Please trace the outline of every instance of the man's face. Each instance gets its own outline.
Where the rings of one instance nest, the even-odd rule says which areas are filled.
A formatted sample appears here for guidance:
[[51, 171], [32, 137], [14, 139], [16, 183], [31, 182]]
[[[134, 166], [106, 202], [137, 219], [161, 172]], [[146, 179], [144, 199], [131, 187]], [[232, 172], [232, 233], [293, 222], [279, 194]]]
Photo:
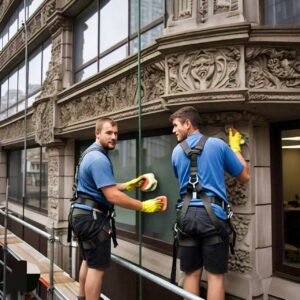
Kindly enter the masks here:
[[180, 142], [185, 139], [188, 135], [189, 126], [188, 123], [189, 123], [187, 119], [185, 122], [181, 123], [179, 118], [175, 118], [172, 123], [173, 125], [173, 131], [172, 131], [176, 136], [178, 142]]
[[109, 150], [113, 150], [115, 147], [117, 142], [118, 132], [118, 127], [116, 126], [111, 125], [110, 122], [105, 122], [102, 127], [101, 131], [96, 133], [96, 139], [97, 143], [101, 144], [105, 149]]

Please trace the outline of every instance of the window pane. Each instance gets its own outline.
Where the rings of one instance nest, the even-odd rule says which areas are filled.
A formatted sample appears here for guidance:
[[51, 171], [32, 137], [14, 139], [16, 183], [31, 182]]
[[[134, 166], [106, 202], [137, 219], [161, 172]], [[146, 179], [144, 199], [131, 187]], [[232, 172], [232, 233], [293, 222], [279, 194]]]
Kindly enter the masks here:
[[300, 201], [299, 197], [300, 193], [300, 187], [299, 183], [300, 173], [300, 129], [286, 130], [281, 132], [282, 144], [282, 172], [284, 219], [284, 244], [283, 263], [295, 267], [300, 268], [300, 234], [299, 236], [300, 228]]
[[28, 204], [32, 206], [39, 207], [40, 205], [40, 160], [41, 148], [33, 148], [31, 149], [27, 149], [27, 163], [26, 190], [27, 197], [26, 198], [26, 204]]
[[17, 150], [15, 151], [10, 151], [9, 153], [8, 168], [8, 172], [9, 188], [8, 195], [9, 199], [17, 201], [21, 201], [22, 199], [22, 184], [23, 180], [22, 173], [23, 175], [22, 169], [21, 169], [23, 165], [22, 160], [22, 152], [21, 150]]
[[43, 2], [45, 0], [26, 0], [28, 1], [27, 4], [28, 2], [27, 6], [28, 4], [29, 18], [32, 15]]
[[[113, 0], [105, 1], [100, 1], [101, 5], [100, 12], [100, 53], [101, 53], [122, 40], [128, 37], [128, 2], [123, 0]], [[112, 22], [112, 19], [118, 21], [116, 22]]]
[[97, 62], [96, 62], [91, 65], [90, 65], [84, 69], [78, 72], [75, 76], [75, 81], [78, 82], [83, 80], [97, 73]]
[[[114, 167], [114, 171], [115, 177], [117, 182], [124, 182], [136, 177], [136, 140], [126, 140], [122, 141], [118, 141], [117, 147], [114, 151], [110, 152], [110, 157], [112, 161]], [[135, 230], [136, 221], [135, 216], [135, 211], [133, 211], [115, 206], [116, 214], [117, 215], [116, 220], [120, 228], [133, 231]], [[135, 191], [131, 191], [133, 192], [128, 192], [128, 195], [135, 198]]]
[[[164, 0], [141, 0], [141, 28], [142, 28], [161, 17], [164, 16]], [[131, 16], [130, 33], [134, 33], [138, 31], [138, 1], [134, 0], [130, 0], [131, 6]]]
[[45, 80], [46, 76], [46, 74], [49, 68], [49, 64], [51, 60], [51, 52], [52, 46], [51, 42], [47, 42], [44, 47], [43, 52], [43, 62], [42, 79], [42, 83]]
[[18, 73], [16, 69], [10, 76], [9, 79], [9, 93], [8, 106], [11, 106], [17, 102], [18, 86]]
[[19, 68], [19, 72], [18, 89], [18, 100], [20, 103], [20, 100], [24, 99], [26, 94], [26, 73], [25, 66], [23, 63]]
[[18, 28], [21, 28], [22, 27], [22, 23], [24, 23], [24, 17], [25, 19], [24, 12], [24, 2], [22, 1], [19, 7], [19, 21]]
[[28, 94], [30, 94], [40, 89], [41, 87], [41, 73], [42, 69], [41, 64], [41, 48], [40, 48], [32, 54], [29, 61], [29, 77], [28, 90]]
[[2, 33], [2, 43], [4, 49], [5, 46], [8, 42], [8, 26], [6, 25], [3, 30]]
[[1, 85], [1, 111], [5, 110], [7, 109], [8, 93], [8, 79], [7, 79], [3, 81]]
[[[143, 49], [150, 45], [155, 43], [155, 39], [163, 35], [163, 28], [164, 30], [163, 24], [161, 24], [157, 26], [146, 32], [142, 34], [141, 39], [141, 48]], [[131, 55], [138, 52], [138, 38], [136, 38], [131, 41], [130, 42], [130, 53]]]
[[154, 173], [158, 183], [157, 189], [153, 192], [147, 193], [147, 198], [154, 198], [158, 195], [167, 195], [168, 199], [168, 205], [169, 209], [165, 212], [155, 215], [155, 217], [145, 214], [143, 214], [143, 234], [148, 236], [166, 241], [171, 242], [173, 238], [172, 231], [172, 224], [174, 223], [176, 215], [175, 207], [179, 191], [179, 186], [176, 178], [175, 178], [171, 164], [171, 156], [173, 149], [177, 143], [173, 135], [167, 135], [163, 136], [149, 137], [143, 139], [143, 150], [144, 166], [143, 170], [147, 173], [151, 172]]
[[9, 39], [10, 39], [14, 36], [18, 29], [18, 10], [16, 10], [12, 16], [11, 16], [9, 24]]
[[98, 53], [98, 18], [97, 5], [97, 1], [94, 1], [92, 5], [91, 5], [76, 19], [75, 24], [75, 68], [78, 69], [78, 67], [96, 57]]
[[125, 45], [121, 47], [110, 53], [104, 57], [100, 59], [100, 71], [118, 62], [127, 57], [127, 45]]
[[266, 25], [291, 24], [300, 24], [300, 1], [298, 0], [265, 0], [264, 3], [264, 21]]

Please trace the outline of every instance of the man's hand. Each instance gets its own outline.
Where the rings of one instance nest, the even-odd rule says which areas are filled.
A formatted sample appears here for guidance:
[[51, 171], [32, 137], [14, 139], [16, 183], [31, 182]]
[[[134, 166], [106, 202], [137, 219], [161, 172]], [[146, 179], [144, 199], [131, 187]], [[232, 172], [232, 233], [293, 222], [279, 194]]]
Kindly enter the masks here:
[[235, 129], [234, 128], [230, 128], [229, 131], [229, 145], [234, 152], [240, 152], [240, 146], [242, 138], [241, 134]]
[[134, 189], [135, 188], [140, 188], [143, 192], [153, 191], [156, 189], [157, 185], [157, 181], [155, 178], [153, 173], [147, 173], [140, 176], [129, 181], [124, 183], [124, 187], [126, 191], [130, 191]]
[[144, 212], [148, 213], [152, 213], [161, 211], [165, 211], [167, 207], [167, 197], [165, 196], [160, 196], [156, 198], [148, 200], [142, 202], [142, 207], [141, 211]]
[[129, 181], [124, 183], [125, 190], [127, 191], [131, 191], [135, 188], [137, 187], [141, 187], [145, 181], [145, 178], [143, 176], [139, 176], [139, 177], [133, 179]]

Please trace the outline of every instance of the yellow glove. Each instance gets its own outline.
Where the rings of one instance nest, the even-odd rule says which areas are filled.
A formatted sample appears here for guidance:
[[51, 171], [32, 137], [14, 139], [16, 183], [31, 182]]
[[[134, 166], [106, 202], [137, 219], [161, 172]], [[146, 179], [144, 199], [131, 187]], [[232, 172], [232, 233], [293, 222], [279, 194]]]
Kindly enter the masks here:
[[237, 152], [241, 150], [240, 146], [242, 137], [240, 133], [235, 129], [230, 128], [229, 131], [229, 145], [234, 152]]
[[142, 208], [141, 210], [142, 212], [151, 213], [157, 212], [162, 210], [163, 202], [159, 199], [155, 198], [157, 199], [153, 199], [147, 200], [142, 202]]
[[124, 186], [126, 191], [130, 191], [137, 187], [143, 186], [141, 185], [145, 182], [145, 178], [143, 176], [139, 176], [139, 177], [133, 179], [129, 181], [124, 183]]

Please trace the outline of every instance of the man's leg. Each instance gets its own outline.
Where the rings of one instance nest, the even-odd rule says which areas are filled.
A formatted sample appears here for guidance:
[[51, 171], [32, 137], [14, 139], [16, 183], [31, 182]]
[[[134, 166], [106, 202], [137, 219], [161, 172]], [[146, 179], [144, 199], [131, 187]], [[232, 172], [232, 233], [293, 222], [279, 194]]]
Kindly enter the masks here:
[[207, 293], [207, 300], [224, 300], [225, 298], [224, 279], [224, 275], [222, 274], [216, 274], [208, 272], [207, 273], [208, 290]]
[[87, 265], [86, 260], [82, 260], [82, 261], [79, 274], [79, 296], [84, 297], [85, 295], [85, 285], [88, 268]]
[[184, 290], [199, 296], [200, 292], [200, 289], [199, 289], [202, 272], [202, 269], [198, 269], [192, 272], [187, 272], [185, 273], [184, 286], [183, 284]]
[[100, 296], [103, 279], [104, 274], [104, 270], [98, 269], [88, 268], [87, 277], [86, 275], [85, 290], [86, 300], [99, 300], [99, 296]]

